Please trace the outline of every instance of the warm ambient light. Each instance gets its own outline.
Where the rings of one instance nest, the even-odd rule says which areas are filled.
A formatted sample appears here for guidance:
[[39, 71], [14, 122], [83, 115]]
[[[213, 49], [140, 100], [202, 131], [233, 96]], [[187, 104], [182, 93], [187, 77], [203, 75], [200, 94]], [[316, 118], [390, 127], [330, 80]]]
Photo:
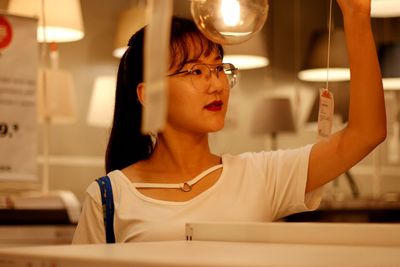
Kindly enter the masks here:
[[[51, 1], [31, 0], [10, 0], [8, 10], [12, 14], [27, 16], [38, 17], [39, 19], [37, 33], [37, 38], [39, 42], [67, 42], [80, 40], [84, 37], [84, 33], [80, 1], [78, 0], [63, 0]], [[43, 20], [42, 3], [45, 3], [44, 12], [45, 20]], [[43, 26], [45, 26], [45, 33], [44, 35]]]
[[221, 1], [211, 0], [191, 0], [191, 14], [197, 26], [204, 35], [215, 42], [225, 45], [238, 44], [244, 42], [249, 39], [262, 28], [267, 18], [269, 6], [268, 4], [268, 0], [225, 0]]
[[222, 0], [221, 7], [221, 13], [223, 18], [223, 22], [228, 26], [233, 27], [238, 26], [240, 22], [240, 12], [241, 14], [240, 6], [239, 2], [236, 0]]
[[371, 16], [374, 17], [396, 17], [400, 16], [400, 1], [398, 0], [372, 0], [371, 5]]
[[224, 57], [224, 61], [227, 62], [234, 64], [235, 66], [241, 70], [252, 69], [265, 67], [269, 65], [269, 61], [266, 57], [250, 55], [227, 55], [225, 56]]
[[400, 77], [398, 78], [383, 78], [383, 86], [385, 90], [400, 90]]
[[303, 70], [298, 73], [298, 78], [301, 80], [313, 82], [325, 82], [328, 78], [329, 80], [330, 81], [346, 81], [350, 80], [350, 70], [347, 68], [330, 68], [329, 71], [329, 78], [328, 76], [327, 69], [325, 68], [315, 68], [317, 69], [313, 69]]

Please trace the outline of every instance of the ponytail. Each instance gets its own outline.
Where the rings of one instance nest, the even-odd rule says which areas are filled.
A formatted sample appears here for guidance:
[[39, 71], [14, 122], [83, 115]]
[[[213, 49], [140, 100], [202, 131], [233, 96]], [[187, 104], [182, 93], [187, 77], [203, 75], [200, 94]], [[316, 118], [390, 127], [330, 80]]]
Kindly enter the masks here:
[[122, 169], [138, 161], [148, 158], [151, 154], [153, 150], [153, 144], [150, 136], [141, 134], [142, 110], [142, 106], [138, 99], [136, 89], [139, 83], [143, 82], [143, 50], [144, 28], [131, 37], [128, 48], [124, 55], [121, 59], [118, 71], [113, 122], [110, 136], [107, 148], [105, 161], [106, 173], [118, 169]]

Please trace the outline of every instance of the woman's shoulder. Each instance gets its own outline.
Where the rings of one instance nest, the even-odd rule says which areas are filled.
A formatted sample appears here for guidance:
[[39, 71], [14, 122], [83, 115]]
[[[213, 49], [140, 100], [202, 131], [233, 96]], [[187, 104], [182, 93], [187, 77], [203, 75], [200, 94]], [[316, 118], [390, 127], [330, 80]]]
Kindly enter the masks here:
[[115, 191], [121, 184], [125, 184], [127, 183], [127, 179], [124, 175], [120, 170], [116, 170], [109, 172], [107, 175], [100, 177], [97, 178], [92, 181], [87, 188], [86, 192], [92, 197], [95, 199], [100, 199], [100, 189], [99, 185], [98, 180], [104, 177], [108, 177], [109, 180], [111, 184], [113, 191]]
[[304, 146], [296, 148], [286, 149], [281, 149], [273, 151], [265, 151], [249, 152], [245, 152], [237, 154], [223, 154], [222, 157], [224, 163], [231, 164], [244, 164], [252, 162], [259, 162], [257, 161], [263, 162], [270, 159], [277, 158], [295, 157], [298, 156], [308, 155], [312, 147], [312, 143]]
[[270, 152], [263, 151], [259, 151], [261, 152], [247, 152], [236, 154], [223, 154], [222, 157], [223, 166], [226, 168], [232, 169], [236, 169], [244, 168], [247, 166], [257, 164], [257, 162], [263, 161], [263, 158], [265, 158], [265, 154]]

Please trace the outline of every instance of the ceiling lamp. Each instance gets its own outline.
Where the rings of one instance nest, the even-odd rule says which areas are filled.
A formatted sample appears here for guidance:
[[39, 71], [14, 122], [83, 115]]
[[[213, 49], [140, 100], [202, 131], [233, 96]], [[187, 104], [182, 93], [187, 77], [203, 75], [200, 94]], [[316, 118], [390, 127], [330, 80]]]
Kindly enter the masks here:
[[384, 44], [379, 47], [379, 59], [381, 67], [382, 74], [383, 80], [383, 86], [385, 90], [400, 90], [400, 43], [390, 43], [388, 44]]
[[350, 71], [347, 56], [347, 50], [345, 40], [345, 35], [343, 29], [336, 29], [331, 32], [330, 59], [329, 74], [327, 68], [327, 59], [329, 35], [328, 30], [317, 32], [312, 36], [308, 52], [306, 56], [304, 67], [298, 74], [298, 79], [306, 81], [318, 82], [332, 81], [348, 81], [350, 78]]
[[269, 65], [269, 61], [267, 55], [267, 50], [266, 43], [263, 37], [263, 30], [256, 34], [249, 40], [243, 43], [235, 45], [224, 45], [224, 62], [232, 63], [241, 70], [250, 69], [260, 68], [265, 67]]
[[[80, 40], [84, 37], [84, 33], [82, 16], [80, 2], [79, 0], [56, 0], [58, 1], [50, 0], [46, 1], [42, 0], [10, 0], [8, 8], [9, 13], [23, 16], [38, 17], [39, 19], [37, 33], [37, 38], [39, 42], [67, 42]], [[45, 32], [43, 29], [44, 26]]]
[[371, 16], [374, 17], [399, 17], [400, 15], [400, 1], [398, 0], [372, 0], [371, 5]]
[[121, 12], [118, 19], [114, 45], [113, 56], [119, 58], [121, 58], [125, 51], [126, 51], [128, 42], [131, 36], [146, 25], [146, 9], [145, 4], [139, 4]]
[[269, 6], [267, 0], [191, 0], [191, 14], [197, 26], [207, 38], [221, 44], [238, 44], [250, 39], [252, 35], [260, 30], [264, 24], [267, 18]]

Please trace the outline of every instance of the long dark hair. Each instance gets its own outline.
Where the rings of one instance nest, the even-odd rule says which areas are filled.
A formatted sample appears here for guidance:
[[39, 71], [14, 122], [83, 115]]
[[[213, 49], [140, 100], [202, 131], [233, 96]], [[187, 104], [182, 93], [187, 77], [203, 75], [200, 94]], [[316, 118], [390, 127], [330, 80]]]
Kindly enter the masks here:
[[[153, 144], [150, 135], [141, 133], [142, 113], [142, 106], [138, 99], [136, 89], [139, 83], [143, 82], [144, 41], [145, 27], [133, 35], [130, 39], [128, 44], [128, 48], [121, 59], [119, 66], [117, 79], [115, 103], [115, 107], [112, 127], [106, 153], [105, 161], [106, 173], [118, 169], [122, 169], [134, 163], [148, 158], [153, 151]], [[223, 51], [222, 46], [207, 39], [203, 36], [191, 20], [173, 17], [172, 19], [170, 41], [170, 63], [169, 67], [175, 67], [180, 71], [189, 60], [196, 60], [203, 55], [207, 56], [216, 50], [223, 58]], [[193, 51], [193, 44], [199, 49]]]

